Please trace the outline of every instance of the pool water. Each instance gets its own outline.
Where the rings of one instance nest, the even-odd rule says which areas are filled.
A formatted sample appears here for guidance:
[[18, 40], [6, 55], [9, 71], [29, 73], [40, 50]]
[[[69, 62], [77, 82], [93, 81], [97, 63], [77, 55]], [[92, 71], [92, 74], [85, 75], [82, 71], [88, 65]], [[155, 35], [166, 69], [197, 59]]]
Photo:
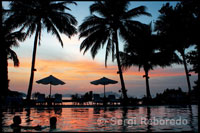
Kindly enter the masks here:
[[[13, 132], [12, 128], [9, 127], [13, 123], [12, 118], [17, 115], [21, 117], [22, 121], [21, 126], [34, 126], [41, 125], [42, 129], [38, 132], [60, 131], [119, 131], [140, 132], [144, 132], [148, 131], [153, 132], [162, 132], [173, 131], [177, 132], [182, 131], [193, 131], [198, 132], [198, 105], [193, 105], [191, 106], [149, 106], [129, 107], [125, 108], [121, 107], [112, 107], [102, 108], [98, 107], [72, 108], [38, 108], [7, 109], [2, 112], [3, 117], [2, 118], [3, 132]], [[56, 129], [50, 129], [49, 124], [49, 119], [54, 116], [57, 118], [57, 124]], [[29, 129], [22, 129], [21, 132], [37, 132], [39, 130]]]

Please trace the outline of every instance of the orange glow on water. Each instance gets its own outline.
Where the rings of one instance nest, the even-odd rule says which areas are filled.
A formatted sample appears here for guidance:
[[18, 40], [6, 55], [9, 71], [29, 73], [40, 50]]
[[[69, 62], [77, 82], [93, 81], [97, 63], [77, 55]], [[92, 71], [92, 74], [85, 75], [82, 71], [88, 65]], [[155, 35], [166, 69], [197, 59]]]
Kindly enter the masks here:
[[[168, 131], [174, 131], [176, 128], [176, 131], [187, 131], [187, 130], [195, 127], [195, 131], [197, 131], [198, 123], [198, 119], [195, 117], [198, 113], [198, 106], [192, 105], [193, 112], [187, 107], [179, 107], [157, 106], [143, 106], [123, 108], [124, 107], [110, 107], [104, 108], [98, 107], [86, 108], [88, 107], [81, 108], [77, 107], [73, 108], [62, 108], [58, 107], [52, 108], [28, 108], [20, 110], [13, 110], [12, 113], [8, 111], [3, 113], [4, 114], [2, 118], [3, 122], [3, 130], [6, 132], [12, 132], [12, 129], [8, 126], [13, 123], [12, 118], [17, 115], [21, 117], [22, 121], [21, 126], [27, 126], [31, 127], [41, 125], [43, 129], [38, 131], [45, 132], [68, 131], [90, 131], [88, 132], [97, 131], [127, 131], [129, 132], [134, 131], [145, 132], [153, 130], [154, 131], [167, 131], [164, 129], [168, 128]], [[175, 120], [179, 118], [179, 117], [183, 118], [187, 120], [193, 119], [191, 127], [191, 123], [187, 123], [187, 125], [171, 125], [169, 124], [165, 125], [161, 125], [153, 124], [150, 126], [142, 121], [145, 120], [153, 120], [154, 118], [157, 120], [173, 119]], [[57, 118], [56, 128], [52, 129], [48, 126], [50, 125], [49, 121], [52, 116]], [[37, 130], [32, 129], [26, 130], [22, 129], [22, 132], [34, 132]], [[128, 123], [127, 119], [128, 120], [134, 120], [135, 123]]]

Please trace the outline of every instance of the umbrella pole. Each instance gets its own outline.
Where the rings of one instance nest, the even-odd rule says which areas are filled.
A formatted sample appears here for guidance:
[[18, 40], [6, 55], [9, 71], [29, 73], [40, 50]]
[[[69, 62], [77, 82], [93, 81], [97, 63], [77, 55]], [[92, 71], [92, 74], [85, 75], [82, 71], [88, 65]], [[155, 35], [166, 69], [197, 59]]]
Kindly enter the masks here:
[[51, 96], [51, 83], [50, 86], [50, 92], [49, 99]]
[[105, 97], [105, 84], [104, 86], [104, 99]]

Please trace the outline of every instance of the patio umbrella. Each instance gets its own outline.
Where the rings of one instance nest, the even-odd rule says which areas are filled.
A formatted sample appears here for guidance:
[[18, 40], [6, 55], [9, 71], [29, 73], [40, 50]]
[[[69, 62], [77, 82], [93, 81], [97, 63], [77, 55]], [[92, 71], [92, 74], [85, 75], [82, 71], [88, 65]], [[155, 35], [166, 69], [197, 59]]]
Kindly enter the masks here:
[[66, 84], [62, 81], [51, 75], [47, 77], [37, 81], [35, 82], [39, 84], [44, 84], [45, 85], [50, 84], [50, 98], [51, 96], [51, 85], [62, 85]]
[[104, 85], [104, 98], [105, 96], [105, 85], [111, 84], [115, 84], [119, 82], [118, 81], [112, 80], [105, 77], [102, 78], [91, 82], [89, 83], [96, 85], [97, 85], [101, 84], [99, 85]]

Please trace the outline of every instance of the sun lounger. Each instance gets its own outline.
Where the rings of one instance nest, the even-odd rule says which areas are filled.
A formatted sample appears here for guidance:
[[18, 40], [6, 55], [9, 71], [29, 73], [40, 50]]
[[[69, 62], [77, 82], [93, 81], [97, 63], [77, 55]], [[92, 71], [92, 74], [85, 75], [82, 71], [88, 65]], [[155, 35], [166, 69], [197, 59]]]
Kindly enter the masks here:
[[36, 104], [43, 105], [47, 104], [46, 103], [45, 96], [45, 94], [39, 94], [36, 101]]
[[108, 101], [109, 103], [114, 105], [116, 102], [116, 104], [120, 103], [120, 100], [118, 99], [116, 99], [115, 95], [109, 95], [108, 97]]
[[55, 94], [54, 105], [59, 104], [63, 105], [62, 104], [62, 95], [60, 94]]
[[22, 97], [16, 96], [7, 96], [6, 99], [6, 105], [9, 106], [21, 106], [23, 104], [23, 100]]
[[101, 99], [99, 94], [94, 94], [93, 97], [93, 104], [94, 102], [97, 106], [98, 103], [103, 103], [103, 100]]

